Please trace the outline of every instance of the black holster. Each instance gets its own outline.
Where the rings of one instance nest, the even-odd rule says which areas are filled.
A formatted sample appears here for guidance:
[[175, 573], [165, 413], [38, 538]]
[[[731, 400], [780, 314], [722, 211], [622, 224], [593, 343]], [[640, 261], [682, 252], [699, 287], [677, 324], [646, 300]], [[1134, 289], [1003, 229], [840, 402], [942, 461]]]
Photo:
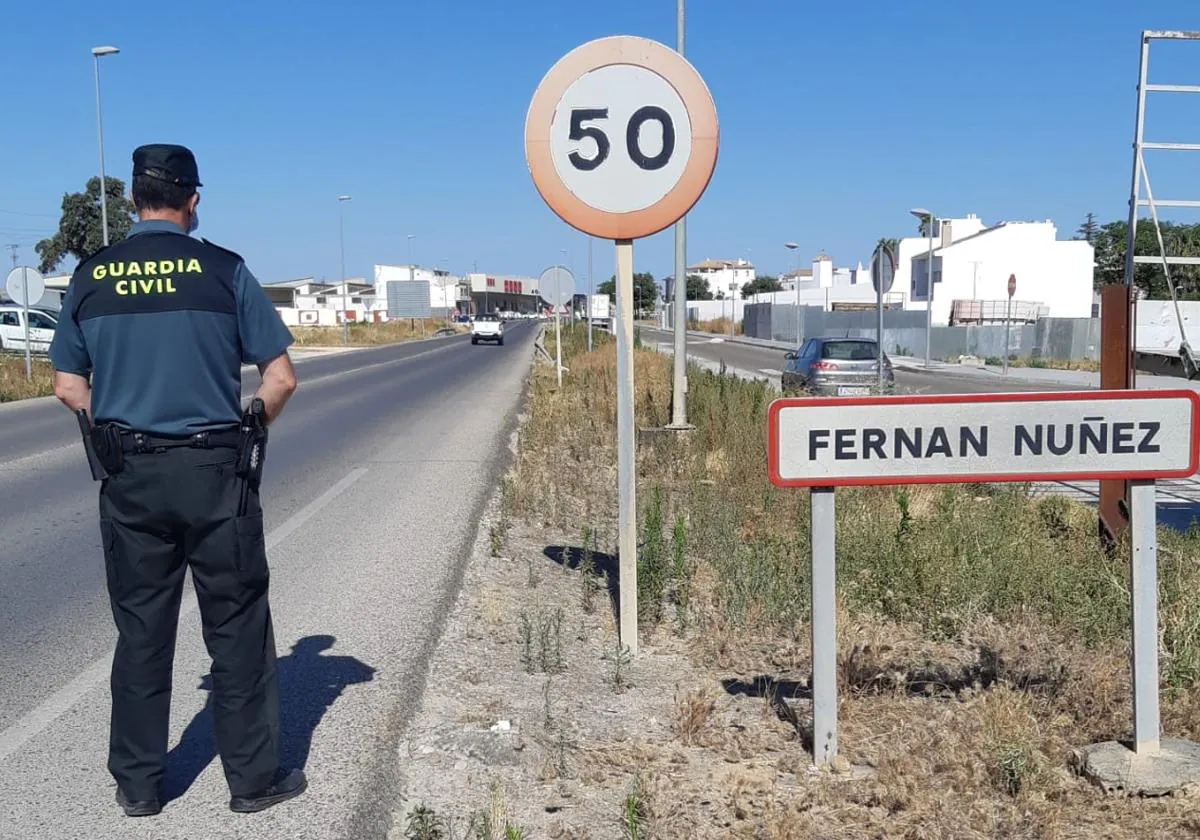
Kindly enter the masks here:
[[244, 479], [249, 486], [257, 489], [261, 483], [267, 439], [267, 421], [264, 402], [259, 398], [254, 398], [242, 417], [236, 466], [235, 471], [238, 476]]
[[124, 462], [120, 430], [115, 424], [108, 423], [92, 426], [86, 412], [80, 408], [76, 414], [88, 463], [94, 480], [102, 480], [122, 472]]

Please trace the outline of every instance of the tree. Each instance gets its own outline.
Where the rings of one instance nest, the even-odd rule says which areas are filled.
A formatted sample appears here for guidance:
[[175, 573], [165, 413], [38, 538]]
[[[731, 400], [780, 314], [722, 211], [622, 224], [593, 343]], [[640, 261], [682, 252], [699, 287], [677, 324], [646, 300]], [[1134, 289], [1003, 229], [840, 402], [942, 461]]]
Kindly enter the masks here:
[[776, 276], [762, 275], [757, 277], [752, 281], [745, 283], [741, 288], [741, 295], [743, 299], [747, 299], [756, 294], [776, 292], [782, 291], [782, 285]]
[[880, 238], [877, 243], [877, 247], [885, 247], [889, 249], [897, 260], [899, 259], [899, 238]]
[[713, 300], [714, 297], [705, 279], [698, 275], [692, 274], [687, 275], [687, 299], [695, 301], [704, 300]]
[[[102, 211], [100, 205], [100, 178], [96, 176], [89, 179], [83, 193], [64, 194], [61, 206], [62, 211], [58, 231], [51, 237], [36, 243], [35, 248], [41, 259], [39, 270], [44, 274], [52, 273], [68, 254], [82, 261], [103, 247]], [[119, 178], [105, 177], [109, 239], [110, 244], [122, 239], [128, 234], [134, 219], [135, 207], [125, 195], [125, 184]]]
[[932, 219], [930, 215], [926, 214], [919, 217], [918, 232], [923, 237], [928, 237], [932, 235], [927, 231], [931, 230], [932, 223]]
[[[648, 273], [636, 272], [633, 277], [633, 287], [635, 302], [635, 312], [640, 312], [645, 309], [653, 307], [659, 297], [659, 287], [652, 274]], [[614, 274], [609, 280], [601, 283], [597, 289], [597, 294], [607, 294], [615, 304], [616, 294], [616, 279]]]
[[[1128, 222], [1118, 221], [1103, 225], [1098, 229], [1094, 243], [1096, 268], [1094, 274], [1094, 285], [1097, 289], [1105, 285], [1124, 282], [1128, 231]], [[1172, 256], [1200, 256], [1200, 224], [1189, 225], [1163, 221], [1160, 225], [1166, 253]], [[1151, 299], [1170, 299], [1170, 290], [1161, 264], [1135, 264], [1133, 284]], [[1200, 267], [1173, 265], [1170, 270], [1179, 298], [1191, 300], [1200, 299]], [[1147, 219], [1138, 221], [1134, 251], [1136, 255], [1157, 256], [1161, 254], [1153, 222]]]
[[1100, 227], [1096, 221], [1094, 213], [1088, 213], [1084, 221], [1080, 226], [1074, 238], [1078, 240], [1083, 240], [1094, 246], [1100, 231]]

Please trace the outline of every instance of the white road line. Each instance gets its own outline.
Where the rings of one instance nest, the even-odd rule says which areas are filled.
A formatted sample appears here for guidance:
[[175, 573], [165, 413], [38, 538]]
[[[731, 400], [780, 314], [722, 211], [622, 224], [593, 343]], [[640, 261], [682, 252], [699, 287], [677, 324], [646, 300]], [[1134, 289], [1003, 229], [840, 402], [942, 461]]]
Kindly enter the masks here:
[[[109, 677], [111, 667], [112, 649], [106, 655], [93, 662], [67, 684], [0, 733], [0, 763], [6, 760], [71, 709], [77, 703]], [[354, 484], [368, 472], [368, 468], [359, 468], [352, 471], [324, 493], [292, 516], [266, 536], [265, 544], [268, 551], [273, 549], [315, 515], [323, 507]], [[185, 600], [180, 612], [181, 619], [196, 609], [196, 600]]]
[[758, 373], [759, 372], [771, 376], [782, 376], [782, 371], [774, 369], [759, 369]]

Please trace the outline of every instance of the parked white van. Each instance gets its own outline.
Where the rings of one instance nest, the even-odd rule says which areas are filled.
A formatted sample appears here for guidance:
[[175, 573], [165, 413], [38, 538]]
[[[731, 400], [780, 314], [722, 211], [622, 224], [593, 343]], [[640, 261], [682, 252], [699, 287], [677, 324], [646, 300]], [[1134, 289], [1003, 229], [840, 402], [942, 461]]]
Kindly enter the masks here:
[[[13, 304], [0, 304], [0, 350], [12, 352], [14, 351], [25, 352], [25, 327], [23, 307]], [[31, 353], [48, 353], [57, 323], [56, 319], [49, 313], [43, 310], [31, 308], [29, 312], [29, 339]]]

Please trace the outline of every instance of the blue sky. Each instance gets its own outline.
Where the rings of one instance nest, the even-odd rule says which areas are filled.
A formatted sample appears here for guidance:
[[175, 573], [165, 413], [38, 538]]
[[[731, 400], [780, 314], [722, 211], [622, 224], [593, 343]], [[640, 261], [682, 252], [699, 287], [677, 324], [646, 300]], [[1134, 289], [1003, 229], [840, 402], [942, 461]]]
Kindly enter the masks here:
[[[530, 96], [556, 59], [586, 40], [614, 34], [640, 35], [675, 45], [675, 0], [616, 0], [595, 4], [468, 0], [449, 2], [288, 2], [152, 4], [115, 1], [10, 4], [5, 13], [6, 48], [0, 52], [0, 244], [19, 243], [24, 262], [34, 262], [32, 243], [55, 230], [62, 193], [80, 190], [98, 168], [91, 46], [112, 43], [123, 51], [101, 64], [107, 173], [128, 180], [132, 148], [144, 142], [180, 142], [196, 150], [203, 182], [200, 234], [241, 253], [262, 281], [339, 275], [337, 194], [355, 197], [345, 208], [347, 274], [367, 275], [373, 263], [407, 262], [409, 233], [416, 262], [450, 269], [532, 274], [565, 257], [583, 281], [588, 238], [558, 221], [537, 195], [524, 162], [523, 125]], [[926, 20], [897, 0], [826, 4], [777, 0], [689, 0], [686, 51], [714, 95], [721, 124], [721, 152], [712, 182], [689, 218], [688, 259], [750, 257], [762, 272], [776, 273], [794, 264], [785, 242], [798, 241], [805, 261], [822, 249], [840, 266], [868, 260], [875, 240], [916, 230], [907, 209], [924, 205], [947, 217], [975, 212], [987, 221], [1052, 218], [1069, 237], [1089, 210], [1105, 221], [1124, 217], [1129, 187], [1139, 32], [1143, 29], [1200, 29], [1196, 0], [1101, 0], [1086, 5], [1043, 0], [930, 5]], [[1164, 105], [1149, 139], [1200, 142], [1200, 96], [1177, 97]], [[1200, 43], [1153, 47], [1152, 81], [1200, 84]], [[1155, 171], [1158, 197], [1200, 198], [1200, 161], [1168, 161]], [[674, 268], [671, 230], [636, 244], [635, 267], [662, 277]], [[606, 279], [614, 268], [611, 242], [594, 241], [595, 276]]]

